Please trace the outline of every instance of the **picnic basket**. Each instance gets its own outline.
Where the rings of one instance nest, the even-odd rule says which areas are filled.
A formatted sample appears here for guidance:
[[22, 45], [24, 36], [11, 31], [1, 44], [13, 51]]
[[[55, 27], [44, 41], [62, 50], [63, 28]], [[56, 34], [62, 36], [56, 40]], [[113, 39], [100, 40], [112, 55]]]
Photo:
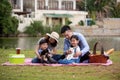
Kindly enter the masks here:
[[105, 55], [104, 54], [104, 50], [102, 44], [101, 46], [101, 50], [100, 54], [97, 54], [96, 49], [98, 42], [96, 42], [93, 49], [93, 53], [89, 55], [89, 63], [107, 63], [107, 61], [109, 57]]

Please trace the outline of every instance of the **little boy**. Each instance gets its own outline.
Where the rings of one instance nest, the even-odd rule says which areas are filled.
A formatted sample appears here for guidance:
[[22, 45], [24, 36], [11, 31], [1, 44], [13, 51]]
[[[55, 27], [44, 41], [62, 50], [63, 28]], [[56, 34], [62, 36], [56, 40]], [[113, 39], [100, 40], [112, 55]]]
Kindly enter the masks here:
[[40, 55], [41, 59], [40, 60], [41, 63], [57, 63], [57, 61], [56, 61], [50, 56], [50, 52], [48, 48], [48, 44], [46, 40], [44, 39], [42, 39], [39, 43], [39, 50], [38, 51]]

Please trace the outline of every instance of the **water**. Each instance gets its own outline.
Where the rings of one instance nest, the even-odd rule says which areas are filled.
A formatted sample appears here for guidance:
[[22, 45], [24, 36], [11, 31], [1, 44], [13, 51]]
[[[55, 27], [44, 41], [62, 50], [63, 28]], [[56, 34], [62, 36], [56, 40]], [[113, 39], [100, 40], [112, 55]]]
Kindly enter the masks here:
[[[19, 47], [24, 50], [25, 50], [29, 49], [34, 50], [35, 46], [37, 42], [40, 38], [41, 37], [14, 37], [16, 38], [12, 37], [10, 38], [0, 38], [0, 48], [2, 48], [6, 49]], [[113, 49], [120, 51], [120, 37], [86, 37], [87, 40], [91, 50], [93, 49], [93, 46], [95, 42], [99, 41], [100, 43], [101, 44], [102, 44], [105, 50], [107, 50], [111, 48], [115, 48]], [[63, 49], [63, 38], [60, 38], [59, 41], [59, 45], [58, 43], [57, 49]], [[98, 46], [98, 50], [99, 48], [101, 46]]]

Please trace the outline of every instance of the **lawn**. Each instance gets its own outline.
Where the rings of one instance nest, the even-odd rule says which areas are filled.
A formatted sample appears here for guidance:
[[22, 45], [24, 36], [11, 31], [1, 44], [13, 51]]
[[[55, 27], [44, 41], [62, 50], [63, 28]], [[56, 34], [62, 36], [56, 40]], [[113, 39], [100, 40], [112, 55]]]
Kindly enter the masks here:
[[[113, 64], [109, 66], [92, 66], [94, 65], [86, 66], [63, 66], [59, 67], [43, 66], [4, 66], [0, 65], [0, 80], [120, 80], [120, 51], [116, 51], [112, 54], [111, 55], [111, 59], [113, 62]], [[15, 50], [13, 49], [0, 49], [0, 64], [4, 63], [4, 62], [8, 61], [8, 55], [11, 53], [15, 53]], [[34, 57], [34, 51], [32, 50], [22, 50], [21, 53], [24, 53], [26, 57], [32, 57], [30, 58]], [[59, 51], [60, 53], [62, 52], [60, 51]]]

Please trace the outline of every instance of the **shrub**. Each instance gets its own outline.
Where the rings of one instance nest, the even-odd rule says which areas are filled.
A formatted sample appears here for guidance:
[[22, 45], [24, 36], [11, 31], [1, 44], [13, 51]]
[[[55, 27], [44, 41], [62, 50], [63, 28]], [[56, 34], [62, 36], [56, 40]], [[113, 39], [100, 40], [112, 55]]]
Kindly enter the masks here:
[[34, 21], [34, 22], [29, 25], [31, 26], [27, 26], [24, 33], [26, 33], [32, 36], [37, 36], [37, 34], [42, 33], [40, 34], [44, 33], [44, 26], [42, 25], [42, 21]]
[[44, 31], [43, 35], [45, 35], [47, 33], [51, 33], [52, 31], [52, 27], [48, 26], [46, 26], [44, 27]]
[[13, 35], [14, 37], [17, 33], [18, 24], [18, 20], [14, 17], [11, 17], [12, 8], [8, 0], [1, 0], [0, 3], [0, 36], [8, 36]]
[[84, 24], [83, 20], [81, 20], [77, 23], [81, 26], [84, 26]]
[[3, 33], [2, 34], [6, 36], [15, 35], [13, 36], [17, 35], [17, 30], [19, 21], [14, 17], [10, 17], [8, 18], [4, 19], [6, 20], [2, 20], [3, 25], [2, 23], [3, 29], [2, 28]]
[[93, 20], [92, 19], [89, 23], [90, 26], [95, 25], [95, 21]]
[[60, 34], [61, 26], [62, 25], [56, 25], [52, 27], [52, 31], [55, 31]]
[[66, 17], [65, 24], [66, 25], [70, 25], [72, 22], [67, 18]]
[[55, 31], [59, 33], [60, 33], [60, 31], [61, 25], [51, 26], [53, 27], [48, 26], [44, 26], [42, 25], [42, 21], [34, 21], [34, 22], [29, 25], [31, 26], [27, 26], [24, 33], [26, 33], [30, 35], [31, 36], [37, 36], [39, 34], [43, 35], [42, 36], [46, 34], [47, 33], [52, 33], [50, 32]]

